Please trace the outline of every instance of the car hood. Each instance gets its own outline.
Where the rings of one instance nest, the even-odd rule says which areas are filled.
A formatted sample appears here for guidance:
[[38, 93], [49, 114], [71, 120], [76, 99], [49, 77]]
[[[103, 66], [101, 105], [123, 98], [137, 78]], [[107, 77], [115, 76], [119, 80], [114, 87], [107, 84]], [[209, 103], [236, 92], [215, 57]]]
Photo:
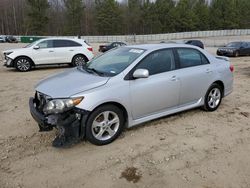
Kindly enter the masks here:
[[26, 48], [18, 48], [16, 49], [4, 50], [3, 53], [15, 52], [22, 51], [26, 50]]
[[76, 68], [73, 68], [73, 69], [60, 73], [45, 79], [40, 82], [36, 85], [36, 90], [53, 98], [66, 98], [78, 93], [82, 92], [99, 87], [105, 84], [106, 84], [109, 79], [109, 77], [103, 77], [80, 70]]

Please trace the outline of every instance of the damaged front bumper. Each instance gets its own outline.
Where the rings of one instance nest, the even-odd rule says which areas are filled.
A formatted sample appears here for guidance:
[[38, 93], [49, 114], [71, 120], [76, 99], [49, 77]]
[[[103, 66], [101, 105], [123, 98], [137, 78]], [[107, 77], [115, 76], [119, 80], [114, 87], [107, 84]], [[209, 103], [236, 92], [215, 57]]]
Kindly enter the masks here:
[[4, 64], [3, 65], [7, 67], [14, 67], [14, 61], [10, 58], [6, 56], [4, 58]]
[[54, 130], [52, 129], [54, 128], [58, 129], [57, 136], [55, 139], [52, 144], [55, 147], [66, 147], [74, 144], [78, 142], [84, 138], [85, 136], [85, 125], [89, 112], [87, 111], [75, 108], [69, 111], [63, 113], [57, 114], [46, 115], [37, 108], [37, 103], [36, 98], [31, 97], [29, 100], [30, 113], [34, 119], [38, 124], [40, 130], [39, 131], [41, 132]]

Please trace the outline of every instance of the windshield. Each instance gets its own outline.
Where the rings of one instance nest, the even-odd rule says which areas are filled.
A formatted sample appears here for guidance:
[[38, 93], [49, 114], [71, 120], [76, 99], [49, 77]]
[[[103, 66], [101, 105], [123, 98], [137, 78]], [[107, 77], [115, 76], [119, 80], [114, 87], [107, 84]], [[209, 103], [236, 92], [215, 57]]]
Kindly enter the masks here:
[[241, 46], [241, 42], [231, 42], [233, 43], [229, 43], [226, 47], [237, 47], [237, 48]]
[[118, 74], [124, 70], [127, 67], [145, 51], [146, 50], [135, 48], [133, 48], [121, 47], [103, 54], [103, 55], [97, 57], [89, 62], [86, 67], [88, 69], [94, 70], [97, 72], [104, 74], [108, 76], [114, 76]]
[[43, 39], [39, 39], [41, 40], [37, 40], [31, 43], [24, 47], [24, 48], [28, 48], [32, 46], [36, 43], [37, 43]]

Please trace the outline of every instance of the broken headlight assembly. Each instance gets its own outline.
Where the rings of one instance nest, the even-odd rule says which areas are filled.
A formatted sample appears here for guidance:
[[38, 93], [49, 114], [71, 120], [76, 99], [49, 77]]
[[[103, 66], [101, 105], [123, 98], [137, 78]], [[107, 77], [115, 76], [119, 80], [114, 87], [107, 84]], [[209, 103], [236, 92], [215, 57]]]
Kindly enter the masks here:
[[77, 105], [82, 101], [84, 97], [78, 97], [80, 98], [59, 99], [55, 99], [51, 100], [45, 104], [44, 108], [43, 109], [44, 114], [48, 115], [49, 114], [56, 114], [61, 113], [67, 111], [71, 109]]

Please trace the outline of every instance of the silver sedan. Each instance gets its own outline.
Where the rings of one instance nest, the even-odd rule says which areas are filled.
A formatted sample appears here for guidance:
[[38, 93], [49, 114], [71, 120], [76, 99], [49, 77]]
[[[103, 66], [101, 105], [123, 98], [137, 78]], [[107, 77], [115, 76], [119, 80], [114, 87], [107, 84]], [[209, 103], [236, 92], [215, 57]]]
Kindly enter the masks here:
[[53, 142], [53, 145], [59, 147], [75, 143], [85, 138], [92, 143], [98, 145], [102, 145], [110, 143], [116, 139], [126, 127], [131, 127], [160, 117], [190, 109], [200, 107], [207, 111], [215, 111], [219, 106], [223, 98], [232, 92], [233, 88], [233, 67], [226, 57], [216, 57], [210, 54], [206, 51], [197, 47], [183, 44], [148, 44], [146, 45], [137, 45], [121, 47], [110, 51], [99, 56], [87, 63], [87, 65], [72, 69], [41, 81], [36, 87], [36, 92], [35, 97], [30, 98], [30, 110], [33, 117], [37, 121], [41, 131], [45, 131], [52, 130], [55, 126], [60, 132]]

